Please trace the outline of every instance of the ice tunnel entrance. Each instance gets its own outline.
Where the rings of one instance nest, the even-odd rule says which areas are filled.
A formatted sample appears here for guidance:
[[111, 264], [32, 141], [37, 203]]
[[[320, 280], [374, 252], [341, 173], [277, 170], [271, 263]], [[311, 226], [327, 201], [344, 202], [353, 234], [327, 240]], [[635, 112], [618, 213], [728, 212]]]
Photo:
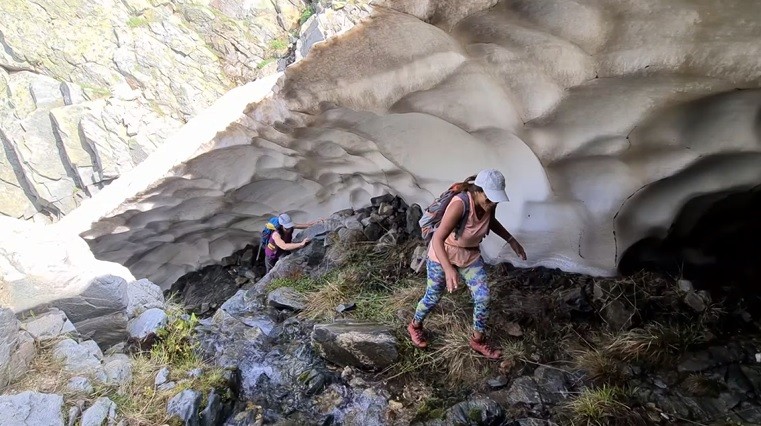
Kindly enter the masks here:
[[758, 293], [761, 277], [761, 184], [751, 188], [736, 189], [701, 195], [690, 199], [679, 211], [665, 238], [650, 237], [640, 240], [625, 251], [619, 264], [619, 271], [626, 276], [644, 269], [661, 272], [690, 280], [697, 286], [711, 291], [715, 296], [731, 294], [740, 295], [761, 305], [761, 297]]

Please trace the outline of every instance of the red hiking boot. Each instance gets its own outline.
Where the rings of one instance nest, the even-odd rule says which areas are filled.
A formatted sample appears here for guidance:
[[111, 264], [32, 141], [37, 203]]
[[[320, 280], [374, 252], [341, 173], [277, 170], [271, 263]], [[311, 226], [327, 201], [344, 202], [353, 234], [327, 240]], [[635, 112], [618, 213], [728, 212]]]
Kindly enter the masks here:
[[424, 332], [422, 325], [415, 327], [414, 322], [410, 322], [407, 327], [407, 329], [410, 335], [413, 345], [419, 348], [427, 348], [428, 343], [425, 337]]
[[500, 350], [495, 348], [487, 343], [483, 337], [479, 340], [476, 340], [473, 336], [469, 340], [469, 344], [472, 349], [481, 354], [485, 357], [492, 360], [496, 360], [500, 358], [502, 354]]

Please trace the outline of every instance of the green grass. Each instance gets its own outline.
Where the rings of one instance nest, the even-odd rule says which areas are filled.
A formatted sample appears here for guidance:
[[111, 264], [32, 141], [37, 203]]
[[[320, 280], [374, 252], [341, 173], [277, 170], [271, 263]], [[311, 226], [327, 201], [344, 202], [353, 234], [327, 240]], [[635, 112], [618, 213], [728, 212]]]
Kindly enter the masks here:
[[147, 18], [140, 16], [131, 16], [127, 21], [127, 26], [131, 28], [135, 28], [147, 26], [149, 24], [149, 20]]
[[302, 12], [300, 17], [299, 20], [299, 25], [303, 25], [312, 15], [314, 15], [315, 11], [312, 5], [308, 5]]
[[268, 65], [276, 60], [275, 58], [266, 58], [258, 63], [257, 65], [257, 69], [261, 70], [262, 69]]
[[603, 385], [603, 386], [595, 389], [589, 388], [585, 389], [577, 396], [570, 401], [566, 403], [565, 407], [573, 425], [604, 425], [609, 424], [611, 420], [624, 417], [631, 408], [625, 404], [627, 397], [627, 393], [621, 388]]
[[281, 38], [277, 38], [270, 41], [269, 46], [271, 50], [276, 51], [283, 51], [287, 49], [288, 47], [288, 43], [286, 39]]

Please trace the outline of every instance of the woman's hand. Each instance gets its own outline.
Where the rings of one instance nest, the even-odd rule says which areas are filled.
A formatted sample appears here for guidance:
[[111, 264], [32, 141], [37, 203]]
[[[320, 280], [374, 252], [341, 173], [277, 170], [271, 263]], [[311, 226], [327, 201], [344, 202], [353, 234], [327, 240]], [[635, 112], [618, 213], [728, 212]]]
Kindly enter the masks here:
[[524, 248], [522, 246], [515, 238], [511, 237], [511, 238], [508, 242], [513, 250], [521, 259], [525, 261], [527, 258]]
[[301, 242], [301, 246], [302, 248], [307, 245], [310, 241], [311, 240], [307, 238], [305, 239]]
[[449, 268], [445, 268], [445, 276], [447, 289], [450, 294], [458, 289], [458, 274], [455, 268], [450, 265]]

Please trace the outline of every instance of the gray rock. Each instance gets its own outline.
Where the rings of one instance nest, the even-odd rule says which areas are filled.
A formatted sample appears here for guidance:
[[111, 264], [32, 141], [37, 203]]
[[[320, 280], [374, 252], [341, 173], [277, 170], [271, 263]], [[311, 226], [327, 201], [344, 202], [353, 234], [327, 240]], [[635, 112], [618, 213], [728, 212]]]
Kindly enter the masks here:
[[167, 382], [169, 379], [170, 370], [166, 367], [162, 367], [156, 375], [154, 382], [155, 385], [158, 386], [163, 384]]
[[126, 307], [126, 282], [123, 278], [111, 275], [94, 278], [85, 290], [76, 296], [51, 302], [51, 306], [56, 307], [64, 311], [78, 332], [87, 338], [91, 338], [105, 347], [110, 346], [126, 339], [126, 334], [127, 317], [125, 313]]
[[506, 377], [502, 376], [497, 376], [499, 377], [492, 378], [488, 380], [487, 379], [487, 383], [491, 389], [500, 389], [507, 385], [508, 381]]
[[378, 213], [379, 215], [384, 217], [391, 216], [394, 212], [395, 210], [393, 206], [389, 203], [381, 203], [381, 204], [378, 208]]
[[125, 312], [129, 318], [133, 318], [145, 311], [152, 308], [159, 308], [163, 309], [165, 300], [161, 288], [145, 278], [126, 285], [125, 293], [126, 301], [126, 308]]
[[346, 425], [356, 426], [373, 425], [380, 425], [389, 424], [386, 415], [389, 397], [382, 391], [371, 388], [367, 388], [358, 395], [353, 398], [349, 405], [351, 408], [347, 411], [342, 423]]
[[185, 374], [190, 378], [200, 378], [203, 374], [203, 369], [201, 368], [195, 368], [190, 370]]
[[60, 84], [60, 89], [65, 105], [71, 105], [81, 103], [85, 101], [84, 94], [81, 87], [79, 85], [69, 82], [64, 82]]
[[222, 419], [222, 413], [224, 408], [221, 397], [217, 394], [216, 389], [212, 389], [207, 399], [206, 407], [200, 412], [200, 424], [203, 426], [215, 426], [221, 423]]
[[503, 424], [506, 420], [506, 415], [503, 408], [496, 402], [488, 398], [476, 398], [458, 403], [448, 409], [445, 416], [445, 424], [464, 425], [498, 425]]
[[635, 309], [619, 300], [614, 300], [607, 303], [601, 311], [601, 315], [611, 329], [616, 330], [624, 330], [630, 328], [632, 323], [632, 319], [635, 313]]
[[363, 231], [364, 235], [368, 241], [376, 241], [380, 239], [385, 231], [385, 229], [378, 223], [373, 222], [368, 224], [367, 226]]
[[120, 354], [108, 357], [103, 360], [103, 370], [105, 374], [105, 379], [104, 383], [111, 386], [122, 387], [128, 385], [132, 380], [132, 364], [129, 357], [126, 355]]
[[708, 351], [700, 351], [686, 354], [680, 361], [677, 366], [677, 370], [680, 372], [698, 372], [706, 370], [716, 365]]
[[108, 398], [104, 397], [99, 398], [83, 413], [81, 426], [101, 426], [105, 423], [110, 426], [116, 425], [116, 404]]
[[555, 404], [568, 398], [571, 394], [569, 390], [570, 385], [570, 381], [567, 374], [559, 369], [540, 366], [534, 372], [534, 379], [540, 394], [541, 400], [545, 403], [550, 403]]
[[346, 218], [343, 223], [343, 224], [346, 229], [362, 231], [363, 227], [360, 221], [358, 220], [356, 216], [351, 216], [353, 217]]
[[71, 378], [68, 382], [66, 387], [67, 391], [74, 393], [85, 394], [91, 394], [94, 390], [93, 386], [88, 378], [80, 376], [76, 376]]
[[62, 396], [55, 394], [46, 394], [28, 391], [14, 395], [0, 396], [0, 412], [3, 418], [3, 424], [17, 426], [64, 426], [63, 407], [63, 400]]
[[193, 390], [184, 390], [170, 399], [167, 404], [167, 412], [170, 418], [176, 418], [183, 422], [186, 425], [191, 426], [195, 426], [199, 425], [198, 411], [202, 396], [199, 392]]
[[381, 325], [368, 323], [356, 323], [349, 321], [340, 321], [332, 324], [318, 324], [314, 326], [311, 336], [311, 341], [315, 351], [327, 360], [340, 366], [352, 366], [373, 369], [382, 369], [393, 363], [398, 357], [397, 342], [387, 327]]
[[292, 288], [288, 287], [280, 287], [269, 293], [267, 297], [267, 301], [270, 306], [281, 309], [287, 309], [297, 311], [303, 310], [306, 306], [306, 300], [304, 296]]
[[123, 342], [127, 340], [129, 336], [127, 331], [128, 319], [127, 315], [122, 312], [114, 312], [116, 313], [97, 317], [81, 321], [75, 324], [76, 329], [82, 337], [91, 339], [106, 348]]
[[387, 193], [388, 194], [379, 195], [381, 196], [372, 197], [370, 201], [372, 206], [378, 208], [381, 204], [386, 203], [391, 204], [389, 203], [393, 203], [395, 196]]
[[89, 345], [85, 345], [79, 344], [69, 338], [60, 342], [54, 346], [53, 353], [54, 357], [64, 362], [64, 371], [72, 372], [78, 374], [94, 374], [102, 371], [100, 357], [97, 356]]
[[140, 342], [155, 338], [157, 331], [168, 324], [168, 316], [162, 309], [156, 308], [150, 308], [141, 313], [138, 317], [129, 321], [127, 328], [130, 338]]
[[542, 400], [540, 394], [538, 385], [532, 377], [522, 376], [515, 379], [505, 394], [506, 400], [511, 404], [516, 404], [520, 403], [527, 404], [541, 404]]
[[80, 409], [79, 406], [75, 405], [69, 409], [67, 426], [75, 426], [80, 423], [79, 422], [81, 414], [82, 414]]
[[410, 268], [417, 272], [426, 264], [427, 259], [428, 245], [420, 245], [415, 248], [411, 257]]
[[33, 338], [27, 331], [20, 331], [18, 334], [18, 343], [16, 349], [11, 355], [11, 359], [8, 371], [10, 375], [10, 380], [14, 381], [22, 377], [26, 372], [37, 353], [37, 347]]
[[21, 327], [31, 334], [34, 339], [38, 341], [44, 341], [53, 339], [63, 334], [73, 333], [77, 331], [67, 317], [65, 313], [57, 308], [53, 308], [48, 312], [30, 319], [23, 321]]
[[687, 292], [684, 297], [684, 303], [697, 312], [703, 312], [706, 308], [705, 302], [697, 293], [693, 292]]
[[18, 345], [19, 325], [14, 313], [10, 309], [4, 308], [0, 308], [0, 385], [4, 386], [8, 382], [12, 379], [9, 369], [10, 369], [12, 355], [15, 351]]
[[157, 386], [157, 389], [162, 392], [167, 391], [173, 389], [177, 386], [176, 382], [172, 381], [168, 381], [170, 382], [167, 382]]
[[422, 208], [417, 204], [413, 204], [407, 209], [406, 216], [406, 231], [410, 236], [415, 237], [421, 237], [421, 232], [419, 222], [422, 217], [423, 213]]
[[678, 280], [677, 284], [680, 290], [684, 292], [690, 292], [694, 290], [694, 288], [692, 282], [688, 280], [684, 279], [679, 279], [681, 280]]

